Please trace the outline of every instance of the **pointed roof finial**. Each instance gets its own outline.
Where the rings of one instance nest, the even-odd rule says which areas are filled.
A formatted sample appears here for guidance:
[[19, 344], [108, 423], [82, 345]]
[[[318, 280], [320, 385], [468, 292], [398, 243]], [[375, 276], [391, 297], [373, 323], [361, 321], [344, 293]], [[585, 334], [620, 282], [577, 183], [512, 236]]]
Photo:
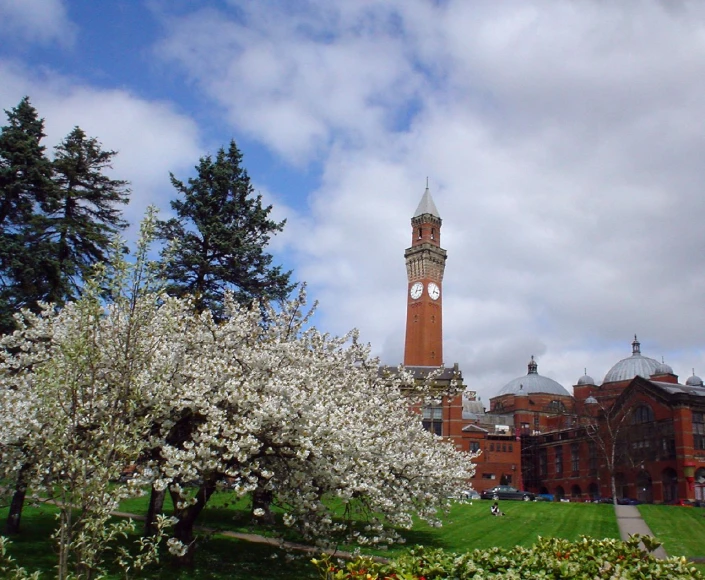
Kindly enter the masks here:
[[637, 338], [637, 337], [636, 333], [634, 336], [634, 340], [632, 344], [633, 350], [633, 356], [636, 355], [640, 355], [640, 343]]
[[528, 365], [528, 374], [538, 374], [537, 368], [537, 364], [535, 360], [533, 354], [530, 361]]
[[428, 187], [428, 177], [426, 189], [419, 204], [413, 217], [415, 218], [420, 216], [424, 214], [429, 214], [435, 217], [440, 219], [440, 216], [433, 200], [431, 196], [430, 191]]

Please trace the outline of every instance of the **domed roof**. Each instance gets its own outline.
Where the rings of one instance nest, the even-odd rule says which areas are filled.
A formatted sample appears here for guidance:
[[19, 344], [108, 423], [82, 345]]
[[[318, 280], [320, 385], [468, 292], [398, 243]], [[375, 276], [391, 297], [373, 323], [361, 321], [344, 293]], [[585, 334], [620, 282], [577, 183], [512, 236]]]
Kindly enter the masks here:
[[598, 402], [596, 398], [595, 397], [591, 395], [586, 398], [585, 401], [586, 404], [597, 404]]
[[633, 352], [631, 357], [623, 359], [614, 365], [605, 376], [603, 383], [608, 383], [632, 379], [637, 376], [648, 378], [654, 373], [659, 364], [656, 360], [641, 355], [640, 348], [640, 344], [635, 334], [632, 346]]
[[686, 385], [689, 386], [698, 386], [702, 387], [703, 385], [703, 380], [698, 376], [694, 374], [686, 380]]
[[505, 385], [499, 392], [497, 396], [501, 396], [510, 394], [515, 395], [523, 395], [536, 394], [540, 393], [545, 394], [551, 394], [559, 396], [571, 396], [569, 392], [561, 385], [557, 382], [547, 377], [542, 376], [538, 374], [536, 362], [532, 356], [528, 366], [528, 375], [514, 379]]
[[594, 380], [591, 376], [587, 375], [586, 370], [584, 375], [578, 379], [577, 384], [578, 385], [596, 385], [595, 381]]
[[671, 366], [662, 361], [662, 362], [658, 364], [653, 374], [656, 375], [670, 374], [674, 374], [674, 372]]

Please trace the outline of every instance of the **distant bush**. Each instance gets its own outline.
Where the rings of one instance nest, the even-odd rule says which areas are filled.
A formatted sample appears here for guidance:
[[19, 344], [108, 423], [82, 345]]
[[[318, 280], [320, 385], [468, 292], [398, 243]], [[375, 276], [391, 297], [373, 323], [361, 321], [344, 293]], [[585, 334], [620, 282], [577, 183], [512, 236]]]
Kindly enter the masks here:
[[[562, 580], [567, 579], [586, 580], [601, 579], [624, 580], [638, 579], [673, 580], [704, 580], [703, 575], [683, 558], [657, 559], [649, 553], [657, 548], [659, 543], [652, 538], [635, 536], [626, 541], [608, 539], [600, 540], [584, 537], [577, 541], [541, 537], [533, 547], [497, 548], [455, 554], [438, 549], [428, 550], [422, 547], [413, 548], [406, 554], [388, 563], [378, 563], [367, 557], [361, 557], [342, 566], [336, 565], [330, 557], [314, 560], [323, 580], [422, 580], [443, 579], [466, 580]], [[649, 552], [640, 549], [641, 540]]]

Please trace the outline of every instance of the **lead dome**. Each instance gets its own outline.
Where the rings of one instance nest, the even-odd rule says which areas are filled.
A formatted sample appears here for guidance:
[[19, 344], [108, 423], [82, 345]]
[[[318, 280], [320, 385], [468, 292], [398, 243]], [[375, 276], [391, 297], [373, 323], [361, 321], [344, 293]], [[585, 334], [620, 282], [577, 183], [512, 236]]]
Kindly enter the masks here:
[[698, 376], [694, 374], [686, 380], [686, 385], [689, 386], [695, 386], [702, 387], [703, 385], [703, 379]]
[[632, 354], [630, 357], [623, 359], [614, 365], [605, 376], [603, 383], [608, 383], [629, 380], [637, 376], [648, 378], [654, 374], [660, 363], [654, 359], [642, 355], [640, 349], [640, 343], [635, 335], [632, 345]]
[[514, 379], [505, 385], [499, 392], [497, 396], [510, 395], [548, 394], [571, 397], [570, 393], [561, 385], [552, 379], [538, 374], [538, 366], [532, 355], [528, 368], [528, 374], [524, 376]]
[[593, 386], [597, 384], [595, 382], [591, 375], [584, 374], [583, 376], [578, 379], [577, 384], [578, 386], [585, 385], [591, 385]]
[[664, 362], [660, 362], [662, 363], [659, 363], [654, 372], [655, 375], [672, 374], [674, 374], [672, 367]]

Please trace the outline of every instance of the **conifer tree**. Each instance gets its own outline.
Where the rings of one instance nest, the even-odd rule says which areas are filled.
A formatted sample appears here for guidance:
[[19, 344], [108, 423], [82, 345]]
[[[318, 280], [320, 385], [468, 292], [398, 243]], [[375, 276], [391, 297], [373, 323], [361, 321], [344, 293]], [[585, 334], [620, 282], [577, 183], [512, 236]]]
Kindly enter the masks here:
[[181, 197], [170, 203], [177, 217], [160, 223], [160, 239], [171, 242], [162, 252], [169, 292], [176, 296], [194, 295], [198, 310], [209, 309], [218, 317], [222, 315], [223, 301], [226, 290], [231, 291], [238, 303], [247, 304], [256, 299], [281, 299], [287, 296], [293, 287], [289, 280], [291, 272], [283, 272], [280, 266], [272, 266], [272, 255], [264, 251], [272, 234], [282, 231], [285, 221], [277, 222], [269, 218], [272, 206], [263, 206], [261, 195], [255, 195], [248, 173], [242, 166], [242, 154], [232, 140], [227, 150], [221, 148], [214, 159], [209, 156], [201, 158], [197, 170], [197, 177], [189, 179], [186, 185], [171, 175], [171, 182]]
[[54, 187], [51, 178], [51, 164], [45, 155], [45, 147], [40, 143], [44, 137], [44, 121], [38, 115], [28, 97], [24, 97], [16, 107], [6, 112], [8, 124], [0, 129], [0, 332], [7, 332], [14, 328], [12, 313], [23, 307], [35, 307], [37, 300], [47, 295], [50, 280], [57, 278], [51, 263], [51, 250], [43, 234], [46, 224], [43, 212], [53, 195]]
[[119, 205], [128, 204], [129, 194], [126, 181], [111, 179], [103, 173], [111, 164], [116, 151], [104, 151], [96, 138], [88, 138], [82, 129], [76, 127], [55, 149], [55, 157], [52, 164], [55, 192], [49, 214], [50, 237], [53, 244], [55, 267], [59, 275], [52, 285], [46, 300], [51, 302], [62, 303], [78, 296], [84, 280], [90, 278], [90, 269], [96, 262], [105, 262], [112, 238], [128, 225], [123, 219]]

